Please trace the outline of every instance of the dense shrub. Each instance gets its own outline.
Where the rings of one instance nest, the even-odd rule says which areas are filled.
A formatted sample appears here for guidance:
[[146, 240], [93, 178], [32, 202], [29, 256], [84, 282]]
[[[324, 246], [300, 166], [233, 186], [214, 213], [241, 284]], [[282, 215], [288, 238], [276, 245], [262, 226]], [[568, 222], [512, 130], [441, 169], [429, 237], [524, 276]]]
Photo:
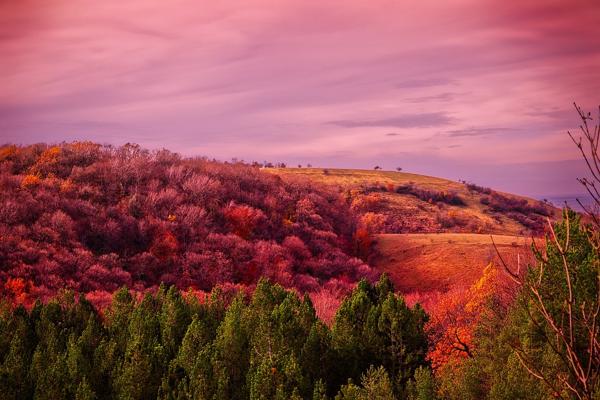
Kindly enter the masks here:
[[287, 287], [296, 287], [302, 290], [316, 290], [331, 279], [338, 278], [353, 283], [364, 277], [375, 279], [373, 271], [352, 255], [358, 218], [337, 191], [302, 181], [284, 181], [278, 177], [242, 163], [221, 163], [204, 159], [185, 159], [166, 150], [151, 152], [130, 144], [120, 147], [102, 146], [92, 143], [65, 143], [58, 145], [6, 146], [0, 149], [0, 291], [11, 291], [6, 286], [10, 279], [22, 279], [25, 283], [23, 299], [30, 303], [37, 297], [45, 297], [63, 288], [84, 292], [111, 291], [123, 284], [140, 291], [167, 282], [185, 290], [189, 288], [208, 290], [217, 283], [254, 285], [262, 275]]
[[492, 211], [503, 212], [515, 212], [525, 214], [533, 213], [545, 216], [551, 216], [553, 211], [542, 202], [531, 203], [526, 199], [507, 196], [501, 194], [497, 192], [493, 191], [490, 196], [481, 198], [480, 202], [483, 204], [488, 205]]
[[451, 210], [447, 212], [440, 212], [437, 217], [437, 220], [441, 227], [446, 229], [453, 228], [459, 228], [467, 226], [471, 222], [469, 216]]
[[473, 191], [478, 193], [490, 195], [492, 193], [492, 189], [488, 187], [485, 187], [477, 185], [473, 183], [465, 183], [466, 186], [468, 190]]
[[480, 198], [480, 203], [489, 207], [490, 210], [497, 213], [501, 213], [516, 221], [534, 233], [538, 233], [544, 231], [546, 224], [546, 217], [552, 216], [553, 210], [543, 202], [531, 202], [526, 199], [507, 196], [491, 190], [491, 195]]
[[402, 194], [408, 194], [416, 197], [423, 201], [435, 203], [439, 202], [451, 205], [458, 206], [463, 206], [467, 204], [464, 201], [458, 194], [450, 192], [440, 191], [434, 191], [416, 187], [416, 186], [409, 184], [399, 186], [396, 190], [397, 193]]

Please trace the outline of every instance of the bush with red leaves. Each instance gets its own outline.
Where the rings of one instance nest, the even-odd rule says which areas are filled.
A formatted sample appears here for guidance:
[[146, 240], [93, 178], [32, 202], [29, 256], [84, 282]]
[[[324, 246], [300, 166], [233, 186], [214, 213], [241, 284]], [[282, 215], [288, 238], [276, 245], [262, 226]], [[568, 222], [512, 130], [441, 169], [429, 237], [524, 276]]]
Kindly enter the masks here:
[[85, 293], [103, 303], [109, 293], [124, 285], [139, 291], [155, 288], [162, 282], [175, 285], [179, 288], [208, 291], [214, 286], [226, 284], [253, 286], [263, 275], [283, 285], [304, 290], [318, 290], [331, 280], [355, 282], [363, 277], [374, 278], [375, 273], [354, 255], [353, 249], [358, 217], [337, 191], [313, 183], [288, 181], [241, 163], [220, 163], [202, 158], [186, 159], [166, 150], [151, 152], [131, 143], [121, 147], [75, 142], [56, 145], [6, 146], [0, 148], [0, 289], [15, 302], [29, 301], [37, 296], [47, 296], [66, 288]]

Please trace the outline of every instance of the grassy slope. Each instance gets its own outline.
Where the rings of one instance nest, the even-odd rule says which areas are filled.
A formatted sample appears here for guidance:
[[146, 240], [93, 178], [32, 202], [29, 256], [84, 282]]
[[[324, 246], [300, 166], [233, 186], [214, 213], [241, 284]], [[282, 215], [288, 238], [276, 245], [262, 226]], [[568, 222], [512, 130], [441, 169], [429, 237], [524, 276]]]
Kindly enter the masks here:
[[504, 215], [496, 214], [494, 218], [480, 201], [482, 194], [470, 191], [462, 183], [434, 177], [401, 172], [337, 169], [328, 169], [327, 175], [322, 168], [292, 168], [278, 169], [273, 168], [264, 170], [284, 177], [292, 176], [305, 177], [317, 182], [339, 186], [343, 189], [357, 188], [369, 184], [392, 184], [396, 186], [411, 183], [421, 188], [438, 191], [449, 191], [454, 192], [464, 199], [467, 205], [462, 207], [444, 205], [441, 211], [438, 206], [421, 201], [413, 196], [394, 193], [381, 193], [389, 203], [388, 211], [407, 214], [415, 224], [415, 232], [421, 231], [419, 224], [426, 226], [434, 221], [438, 213], [453, 210], [465, 214], [485, 228], [479, 230], [480, 234], [466, 231], [456, 233], [457, 229], [450, 229], [446, 232], [395, 234], [378, 234], [377, 247], [378, 255], [373, 263], [378, 269], [388, 273], [400, 291], [405, 293], [418, 292], [422, 293], [443, 292], [456, 287], [468, 287], [479, 278], [484, 267], [492, 261], [499, 265], [499, 260], [490, 238], [490, 234], [494, 234], [494, 239], [504, 259], [512, 265], [516, 265], [517, 255], [521, 256], [521, 262], [526, 263], [532, 258], [530, 249], [531, 239], [526, 236], [524, 226]]
[[[404, 232], [427, 232], [432, 233], [443, 232], [488, 233], [511, 235], [519, 235], [526, 234], [526, 229], [516, 221], [501, 214], [492, 215], [485, 212], [487, 207], [480, 203], [480, 199], [485, 196], [480, 193], [469, 191], [465, 185], [461, 183], [440, 178], [401, 172], [366, 170], [336, 169], [329, 169], [327, 174], [320, 168], [267, 168], [263, 171], [277, 174], [285, 178], [289, 176], [304, 177], [317, 182], [339, 186], [344, 189], [358, 188], [365, 185], [377, 184], [398, 186], [411, 183], [420, 188], [436, 191], [455, 192], [466, 202], [467, 206], [458, 206], [444, 205], [442, 210], [436, 205], [420, 200], [413, 196], [390, 192], [379, 194], [387, 201], [389, 212], [407, 216], [407, 228]], [[436, 219], [441, 212], [453, 212], [472, 222], [469, 225], [461, 228], [440, 229]], [[534, 202], [533, 198], [527, 201]], [[524, 197], [511, 195], [515, 197]]]
[[[442, 233], [438, 234], [384, 234], [378, 236], [378, 249], [381, 255], [375, 259], [374, 266], [387, 273], [402, 293], [439, 291], [443, 292], [456, 287], [468, 287], [479, 278], [484, 267], [490, 262], [500, 265], [498, 256], [492, 244], [490, 236], [483, 234]], [[505, 235], [494, 235], [494, 240], [503, 259], [511, 265], [516, 265], [518, 254], [521, 258], [521, 264], [531, 260], [530, 238]]]

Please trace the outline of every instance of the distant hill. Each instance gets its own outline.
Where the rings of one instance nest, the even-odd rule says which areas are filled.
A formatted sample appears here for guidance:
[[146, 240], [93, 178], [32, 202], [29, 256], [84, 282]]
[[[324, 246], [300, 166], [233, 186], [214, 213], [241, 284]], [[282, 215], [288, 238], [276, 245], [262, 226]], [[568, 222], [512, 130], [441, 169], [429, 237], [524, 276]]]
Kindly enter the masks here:
[[263, 170], [288, 179], [303, 178], [335, 187], [350, 204], [351, 209], [361, 215], [366, 225], [371, 221], [377, 221], [376, 226], [366, 226], [373, 235], [373, 248], [368, 261], [377, 271], [387, 273], [399, 291], [420, 301], [436, 301], [437, 296], [453, 290], [467, 288], [479, 279], [485, 267], [491, 262], [499, 266], [500, 260], [491, 240], [492, 235], [503, 258], [514, 266], [519, 258], [523, 265], [533, 261], [530, 246], [532, 237], [540, 237], [547, 227], [547, 219], [555, 220], [561, 212], [551, 204], [525, 197], [501, 192], [477, 185], [410, 173], [372, 170], [329, 169], [313, 168], [267, 168]]
[[555, 218], [560, 215], [560, 211], [550, 204], [529, 198], [497, 191], [477, 185], [410, 173], [375, 170], [334, 169], [312, 168], [265, 168], [264, 171], [279, 175], [284, 178], [295, 177], [305, 177], [309, 180], [334, 186], [350, 199], [353, 209], [359, 212], [381, 214], [385, 219], [376, 233], [490, 233], [508, 235], [537, 235], [546, 229], [546, 217]]

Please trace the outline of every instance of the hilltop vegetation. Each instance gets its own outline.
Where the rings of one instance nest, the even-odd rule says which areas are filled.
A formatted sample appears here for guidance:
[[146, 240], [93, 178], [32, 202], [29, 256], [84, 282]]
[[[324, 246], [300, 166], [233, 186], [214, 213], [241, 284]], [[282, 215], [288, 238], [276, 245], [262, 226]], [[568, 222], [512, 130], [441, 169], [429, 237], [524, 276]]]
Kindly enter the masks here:
[[319, 309], [326, 303], [331, 318], [337, 299], [362, 278], [375, 279], [377, 274], [366, 262], [373, 261], [377, 233], [422, 232], [453, 232], [534, 233], [540, 231], [543, 217], [552, 215], [553, 210], [546, 205], [471, 185], [398, 172], [270, 168], [263, 169], [242, 163], [223, 163], [200, 158], [186, 159], [166, 150], [150, 152], [134, 144], [117, 148], [86, 142], [55, 145], [5, 146], [0, 148], [0, 263], [0, 291], [15, 301], [30, 304], [37, 298], [47, 298], [63, 287], [87, 294], [96, 304], [107, 304], [113, 291], [122, 286], [141, 291], [157, 287], [161, 282], [186, 290], [210, 291], [215, 285], [253, 286], [262, 275], [286, 287], [321, 294], [319, 298], [313, 296]]
[[550, 205], [540, 201], [498, 192], [494, 190], [465, 182], [455, 182], [444, 179], [402, 172], [337, 169], [305, 168], [265, 168], [265, 171], [290, 179], [301, 177], [335, 187], [350, 201], [352, 209], [361, 215], [359, 223], [366, 229], [374, 233], [488, 233], [519, 236], [537, 235], [543, 232], [546, 226], [546, 217], [554, 218], [558, 216], [557, 210]]
[[112, 292], [124, 285], [138, 291], [155, 288], [162, 282], [186, 290], [210, 291], [215, 285], [252, 286], [263, 276], [286, 287], [307, 291], [329, 289], [334, 292], [347, 293], [360, 278], [375, 279], [375, 275], [369, 266], [354, 256], [356, 216], [347, 202], [334, 190], [304, 181], [285, 180], [241, 163], [231, 164], [201, 159], [185, 159], [166, 150], [150, 152], [135, 145], [126, 145], [118, 148], [85, 142], [55, 145], [7, 146], [0, 148], [0, 288], [4, 297], [30, 304], [37, 298], [46, 298], [65, 288], [84, 293], [97, 304], [108, 304]]

